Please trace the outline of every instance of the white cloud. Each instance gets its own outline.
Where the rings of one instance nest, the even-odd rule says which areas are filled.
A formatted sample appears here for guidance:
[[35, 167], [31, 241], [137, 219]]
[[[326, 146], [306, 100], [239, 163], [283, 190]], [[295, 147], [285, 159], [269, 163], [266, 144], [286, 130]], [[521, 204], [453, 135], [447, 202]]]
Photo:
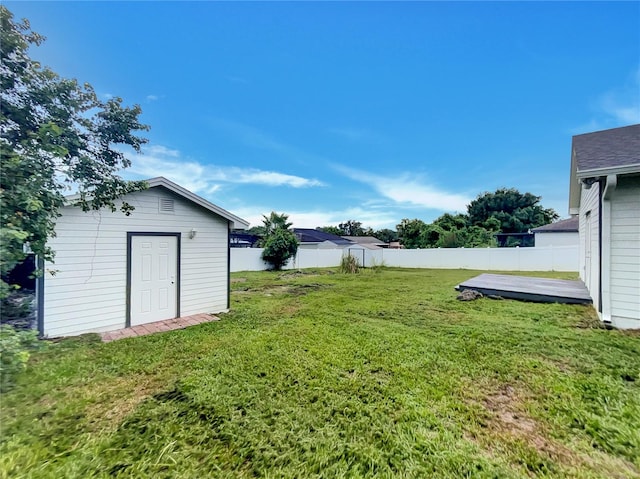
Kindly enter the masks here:
[[630, 75], [625, 84], [613, 88], [597, 96], [591, 107], [595, 111], [596, 116], [585, 123], [571, 130], [571, 134], [577, 134], [640, 123], [640, 67], [634, 74]]
[[180, 156], [180, 152], [178, 150], [170, 149], [164, 146], [160, 145], [150, 145], [143, 148], [146, 155], [155, 156], [169, 156], [174, 158], [178, 158]]
[[[626, 98], [614, 92], [610, 92], [602, 96], [601, 102], [603, 111], [617, 121], [623, 124], [634, 124], [640, 122], [640, 101], [636, 98], [635, 100], [630, 96]], [[640, 88], [639, 84], [636, 88]]]
[[141, 177], [147, 178], [163, 176], [194, 192], [202, 194], [212, 193], [218, 190], [225, 184], [253, 184], [269, 186], [286, 186], [297, 188], [324, 186], [319, 180], [276, 172], [247, 168], [207, 165], [191, 160], [182, 159], [179, 151], [167, 148], [161, 145], [151, 145], [144, 148], [142, 154], [126, 153], [132, 164], [128, 172]]
[[[278, 213], [286, 213], [289, 217], [289, 221], [293, 223], [293, 227], [300, 228], [313, 228], [325, 226], [336, 226], [340, 223], [350, 220], [355, 220], [361, 222], [364, 227], [369, 227], [376, 229], [395, 227], [394, 225], [398, 223], [398, 216], [392, 211], [379, 211], [357, 207], [352, 207], [339, 210], [322, 210], [318, 209], [306, 211], [301, 210], [295, 211], [275, 211]], [[267, 215], [273, 210], [262, 206], [244, 206], [233, 208], [235, 214], [250, 222], [250, 226], [258, 226], [262, 224], [263, 219], [263, 215]]]
[[374, 189], [381, 195], [400, 205], [410, 205], [442, 211], [464, 211], [471, 198], [462, 194], [448, 192], [432, 185], [421, 182], [419, 177], [414, 174], [405, 173], [395, 176], [380, 176], [341, 166], [334, 166], [337, 170], [353, 180], [367, 184]]
[[285, 185], [297, 188], [319, 186], [323, 186], [323, 183], [314, 179], [309, 179], [297, 176], [268, 171], [264, 171], [255, 169], [244, 169], [232, 167], [226, 169], [233, 177], [228, 174], [226, 175], [230, 182], [267, 185], [272, 186], [280, 186]]
[[640, 123], [640, 66], [628, 79], [626, 83], [620, 87], [614, 88], [604, 93], [600, 99], [600, 107], [604, 113], [623, 125]]
[[159, 99], [159, 96], [151, 94], [146, 96], [146, 100], [149, 102], [156, 101]]

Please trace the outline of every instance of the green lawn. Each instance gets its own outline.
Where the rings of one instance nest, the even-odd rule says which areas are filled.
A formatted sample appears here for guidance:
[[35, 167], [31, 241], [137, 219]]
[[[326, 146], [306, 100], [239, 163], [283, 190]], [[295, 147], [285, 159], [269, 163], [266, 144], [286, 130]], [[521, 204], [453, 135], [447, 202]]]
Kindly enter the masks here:
[[14, 389], [1, 397], [0, 477], [278, 478], [399, 477], [532, 477], [619, 478], [640, 477], [640, 335], [600, 329], [590, 307], [483, 299], [467, 303], [455, 301], [454, 285], [478, 272], [457, 270], [408, 270], [384, 269], [347, 276], [329, 271], [234, 273], [231, 312], [218, 321], [183, 330], [103, 344], [94, 335], [62, 341], [35, 355]]

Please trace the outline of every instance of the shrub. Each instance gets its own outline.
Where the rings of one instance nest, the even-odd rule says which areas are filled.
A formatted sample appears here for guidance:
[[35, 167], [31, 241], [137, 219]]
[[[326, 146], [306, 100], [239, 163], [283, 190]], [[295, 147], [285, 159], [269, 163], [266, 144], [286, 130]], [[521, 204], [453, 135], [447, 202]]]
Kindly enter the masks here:
[[25, 369], [31, 351], [39, 347], [39, 342], [37, 338], [37, 332], [33, 330], [18, 331], [10, 325], [0, 325], [0, 391], [4, 392], [10, 388], [14, 383], [16, 375]]
[[36, 320], [35, 303], [35, 293], [31, 291], [22, 289], [10, 291], [8, 295], [0, 299], [0, 311], [2, 312], [0, 320], [0, 324], [7, 324], [12, 326], [18, 330], [26, 330], [31, 329]]
[[297, 253], [298, 243], [295, 235], [291, 231], [281, 228], [277, 228], [273, 233], [266, 238], [262, 255], [262, 259], [272, 265], [273, 269], [280, 270], [287, 262], [287, 261]]
[[360, 266], [358, 260], [353, 255], [347, 254], [342, 257], [341, 262], [339, 268], [339, 272], [347, 274], [354, 274], [359, 273]]

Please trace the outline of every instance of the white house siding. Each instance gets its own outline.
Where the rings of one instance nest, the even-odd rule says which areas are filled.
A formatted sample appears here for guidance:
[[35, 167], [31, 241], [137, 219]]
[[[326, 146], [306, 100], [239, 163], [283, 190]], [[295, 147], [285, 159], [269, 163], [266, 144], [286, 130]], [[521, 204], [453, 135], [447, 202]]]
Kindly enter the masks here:
[[634, 328], [640, 328], [640, 176], [618, 177], [618, 183], [611, 202], [611, 307], [612, 321], [617, 327]]
[[[598, 309], [599, 301], [599, 219], [600, 215], [599, 192], [599, 183], [595, 183], [588, 189], [583, 185], [581, 185], [581, 193], [579, 223], [580, 251], [580, 265], [579, 274], [588, 289], [593, 301], [594, 306]], [[588, 235], [591, 241], [590, 272], [590, 278], [586, 278], [587, 265], [586, 250], [587, 252], [586, 242]], [[586, 233], [587, 217], [590, 212], [590, 235]]]
[[555, 232], [553, 233], [535, 232], [535, 246], [538, 247], [563, 246], [573, 246], [579, 244], [579, 236], [578, 232]]
[[[56, 253], [54, 264], [46, 264], [47, 269], [56, 271], [55, 275], [46, 272], [44, 292], [44, 335], [52, 337], [113, 330], [126, 327], [127, 232], [158, 232], [181, 233], [181, 254], [180, 314], [187, 315], [205, 312], [219, 312], [227, 309], [228, 224], [226, 220], [161, 187], [127, 195], [126, 200], [136, 208], [129, 217], [120, 212], [101, 211], [84, 213], [78, 208], [65, 207], [56, 225], [57, 236], [51, 240], [50, 245]], [[173, 198], [175, 207], [174, 213], [159, 213], [159, 198]], [[192, 228], [197, 230], [195, 238], [190, 240], [189, 235]]]

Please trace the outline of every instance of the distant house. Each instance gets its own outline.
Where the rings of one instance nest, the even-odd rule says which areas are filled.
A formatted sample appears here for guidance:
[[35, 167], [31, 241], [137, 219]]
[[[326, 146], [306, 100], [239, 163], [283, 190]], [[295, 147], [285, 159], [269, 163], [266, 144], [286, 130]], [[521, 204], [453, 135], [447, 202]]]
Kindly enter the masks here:
[[260, 240], [260, 236], [237, 230], [232, 230], [229, 235], [229, 243], [231, 248], [251, 248], [256, 246]]
[[562, 220], [539, 227], [531, 230], [534, 235], [534, 242], [536, 247], [555, 246], [577, 246], [579, 243], [579, 216], [574, 217]]
[[375, 250], [378, 249], [389, 248], [389, 244], [375, 237], [371, 236], [342, 236], [342, 238], [346, 239], [363, 247], [367, 249]]
[[56, 235], [48, 243], [56, 253], [54, 264], [43, 264], [45, 273], [38, 278], [38, 325], [41, 336], [53, 337], [75, 335], [91, 332], [104, 332], [193, 314], [222, 312], [229, 308], [229, 232], [231, 228], [248, 228], [248, 222], [162, 177], [147, 180], [149, 189], [128, 194], [117, 202], [125, 200], [136, 208], [129, 216], [106, 208], [86, 213], [76, 206], [63, 206], [55, 226]]
[[293, 231], [299, 242], [299, 248], [306, 249], [353, 248], [364, 249], [352, 241], [351, 241], [340, 236], [314, 229], [300, 228], [293, 228]]
[[621, 328], [640, 328], [640, 124], [573, 136], [572, 147], [569, 213], [579, 217], [580, 263], [580, 276], [588, 288], [601, 320]]

